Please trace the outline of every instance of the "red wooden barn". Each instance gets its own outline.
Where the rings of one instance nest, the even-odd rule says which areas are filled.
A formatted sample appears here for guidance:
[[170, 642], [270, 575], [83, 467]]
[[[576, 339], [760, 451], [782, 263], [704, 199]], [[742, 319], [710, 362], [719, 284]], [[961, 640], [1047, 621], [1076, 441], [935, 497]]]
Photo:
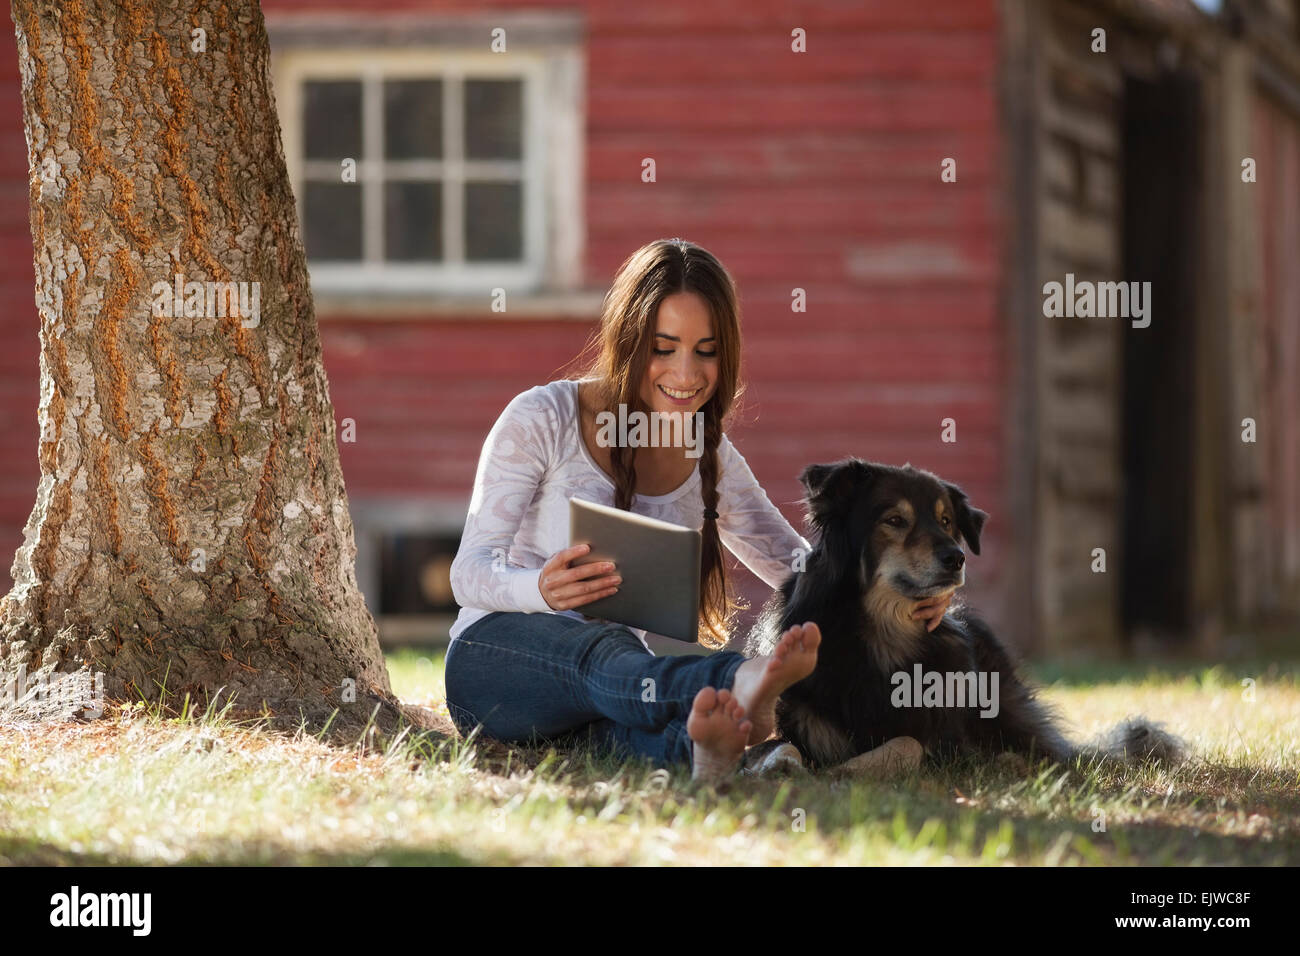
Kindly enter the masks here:
[[[1300, 4], [1004, 0], [772, 2], [768, 0], [531, 3], [265, 0], [285, 153], [299, 202], [358, 545], [360, 579], [388, 640], [445, 636], [447, 578], [485, 431], [514, 394], [558, 376], [591, 334], [605, 290], [622, 259], [649, 239], [679, 235], [706, 246], [729, 267], [741, 287], [748, 394], [731, 435], [774, 500], [800, 528], [797, 475], [805, 464], [853, 455], [937, 470], [991, 514], [984, 555], [972, 562], [969, 598], [1027, 649], [1102, 648], [1143, 634], [1216, 643], [1231, 627], [1300, 615], [1300, 269]], [[36, 486], [37, 339], [23, 135], [14, 42], [0, 41], [10, 81], [0, 88], [0, 427], [0, 551], [17, 549]], [[1150, 281], [1153, 322], [1044, 314], [1044, 283]], [[1256, 442], [1241, 440], [1245, 418], [1255, 422]]]

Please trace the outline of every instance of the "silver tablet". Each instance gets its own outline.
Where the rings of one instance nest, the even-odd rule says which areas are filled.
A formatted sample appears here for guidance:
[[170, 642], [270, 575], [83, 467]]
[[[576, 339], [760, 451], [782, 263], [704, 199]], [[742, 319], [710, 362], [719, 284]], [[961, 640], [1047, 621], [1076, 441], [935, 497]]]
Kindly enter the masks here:
[[573, 609], [579, 613], [687, 642], [698, 641], [699, 583], [702, 538], [699, 531], [577, 498], [570, 498], [570, 546], [587, 543], [592, 547], [588, 554], [574, 561], [574, 565], [607, 561], [614, 562], [622, 581], [616, 594]]

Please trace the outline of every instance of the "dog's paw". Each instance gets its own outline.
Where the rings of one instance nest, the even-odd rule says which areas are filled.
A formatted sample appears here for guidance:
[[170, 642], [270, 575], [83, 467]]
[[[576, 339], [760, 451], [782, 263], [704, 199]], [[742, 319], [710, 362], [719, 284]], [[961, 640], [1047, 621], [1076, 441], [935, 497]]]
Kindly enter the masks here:
[[774, 776], [786, 776], [806, 772], [802, 756], [796, 747], [788, 742], [784, 742], [746, 761], [741, 773], [747, 775], [763, 777]]

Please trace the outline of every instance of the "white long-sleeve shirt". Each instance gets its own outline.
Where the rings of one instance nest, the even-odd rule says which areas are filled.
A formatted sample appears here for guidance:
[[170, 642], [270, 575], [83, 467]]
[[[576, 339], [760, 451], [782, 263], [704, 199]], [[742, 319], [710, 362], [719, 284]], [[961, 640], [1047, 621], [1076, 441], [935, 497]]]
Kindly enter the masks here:
[[[554, 612], [538, 589], [541, 568], [550, 557], [569, 546], [569, 498], [576, 497], [613, 506], [615, 484], [595, 463], [581, 436], [577, 380], [559, 380], [522, 392], [509, 403], [488, 434], [480, 458], [464, 531], [450, 574], [451, 588], [461, 610], [448, 635], [453, 641], [474, 622], [494, 611], [559, 613], [582, 621], [581, 608]], [[724, 434], [719, 444], [718, 529], [722, 544], [760, 578], [775, 589], [787, 578], [800, 548], [805, 555], [811, 547], [770, 501], [741, 455]], [[698, 465], [684, 484], [664, 496], [635, 495], [632, 512], [698, 530], [704, 522]], [[633, 629], [645, 644], [644, 631]]]

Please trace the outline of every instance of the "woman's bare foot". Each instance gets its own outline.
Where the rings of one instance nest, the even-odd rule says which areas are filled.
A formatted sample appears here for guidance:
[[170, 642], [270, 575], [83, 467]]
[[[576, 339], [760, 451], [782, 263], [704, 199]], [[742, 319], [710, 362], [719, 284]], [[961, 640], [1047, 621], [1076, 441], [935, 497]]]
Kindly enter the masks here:
[[693, 753], [692, 779], [715, 784], [736, 770], [751, 730], [751, 721], [745, 718], [744, 709], [730, 691], [705, 687], [696, 694], [687, 722], [687, 732], [694, 743]]
[[807, 622], [802, 625], [795, 625], [782, 634], [771, 654], [756, 657], [746, 661], [736, 670], [732, 691], [754, 723], [747, 743], [752, 746], [769, 738], [775, 729], [775, 706], [778, 698], [786, 689], [811, 674], [816, 666], [817, 652], [821, 639], [820, 630], [815, 623]]

